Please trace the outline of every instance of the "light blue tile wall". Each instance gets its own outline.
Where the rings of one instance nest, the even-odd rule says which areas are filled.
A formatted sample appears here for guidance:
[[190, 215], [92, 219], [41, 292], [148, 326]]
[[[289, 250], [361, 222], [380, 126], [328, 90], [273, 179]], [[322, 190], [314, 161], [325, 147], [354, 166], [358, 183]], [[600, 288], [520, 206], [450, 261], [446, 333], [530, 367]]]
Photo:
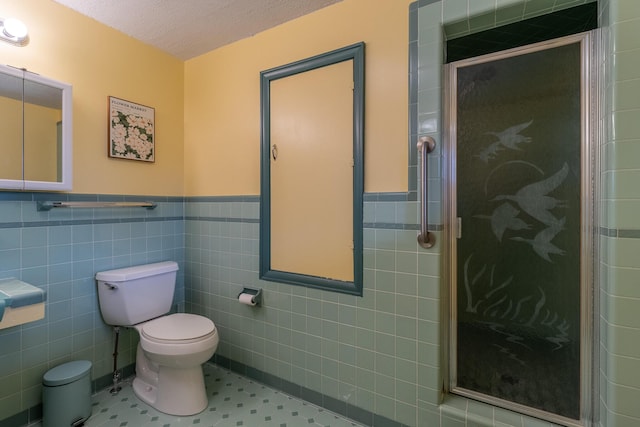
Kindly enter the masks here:
[[[155, 211], [140, 208], [84, 209], [54, 209], [48, 212], [36, 210], [37, 200], [104, 200], [109, 201], [140, 200], [131, 196], [77, 195], [61, 195], [41, 193], [20, 193], [0, 192], [0, 278], [14, 277], [39, 287], [47, 292], [44, 320], [0, 330], [0, 421], [13, 417], [17, 426], [23, 419], [26, 424], [27, 411], [41, 405], [41, 376], [53, 366], [72, 360], [85, 359], [93, 362], [92, 379], [111, 374], [112, 369], [113, 337], [111, 328], [106, 326], [100, 317], [94, 277], [97, 271], [165, 260], [174, 260], [184, 265], [184, 204], [182, 198], [157, 197], [143, 198], [159, 202]], [[135, 361], [137, 335], [128, 330], [123, 330], [119, 356], [119, 367], [130, 365]], [[184, 306], [184, 282], [182, 272], [179, 277], [175, 302], [179, 309]]]
[[[437, 245], [431, 250], [420, 249], [416, 243], [418, 216], [415, 139], [426, 134], [441, 142], [441, 86], [440, 77], [443, 15], [460, 22], [473, 14], [495, 13], [497, 7], [523, 5], [515, 20], [583, 2], [529, 2], [513, 1], [439, 1], [421, 0], [415, 4], [419, 26], [411, 30], [410, 49], [416, 53], [418, 73], [409, 76], [419, 89], [410, 94], [410, 154], [409, 158], [410, 190], [408, 194], [365, 194], [364, 221], [364, 293], [363, 298], [258, 280], [258, 198], [240, 196], [236, 198], [190, 198], [186, 206], [186, 252], [187, 310], [211, 317], [220, 329], [221, 339], [218, 355], [384, 417], [384, 423], [374, 425], [443, 426], [489, 425], [548, 426], [545, 422], [465, 399], [443, 396], [441, 348], [442, 309], [441, 233], [436, 231]], [[441, 153], [439, 146], [430, 158], [429, 199], [430, 222], [437, 231], [442, 228]], [[262, 307], [249, 307], [239, 304], [236, 299], [243, 286], [263, 288], [265, 301]]]
[[[438, 393], [438, 321], [439, 317], [437, 267], [440, 258], [437, 252], [418, 251], [416, 242], [417, 202], [399, 201], [397, 196], [366, 197], [364, 240], [364, 296], [360, 297], [258, 280], [259, 201], [257, 197], [217, 198], [188, 198], [186, 205], [186, 310], [213, 318], [220, 332], [218, 355], [383, 417], [385, 425], [420, 425], [418, 401]], [[263, 304], [260, 308], [241, 305], [236, 298], [244, 286], [264, 289]]]
[[635, 94], [640, 93], [640, 43], [638, 37], [640, 26], [640, 4], [633, 0], [610, 0], [601, 2], [603, 21], [607, 27], [605, 43], [606, 87], [603, 116], [607, 126], [603, 150], [603, 180], [602, 225], [606, 232], [601, 238], [601, 274], [602, 278], [601, 301], [601, 426], [625, 426], [640, 425], [640, 378], [637, 374], [640, 370], [640, 288], [638, 282], [640, 263], [636, 255], [640, 246], [640, 196], [637, 192], [640, 166], [640, 157], [634, 154], [640, 145], [640, 129], [637, 124], [640, 111], [640, 100]]
[[[154, 211], [106, 210], [37, 212], [31, 196], [1, 193], [0, 204], [0, 274], [32, 282], [48, 292], [47, 319], [0, 333], [0, 420], [38, 404], [41, 374], [57, 363], [82, 357], [94, 361], [93, 377], [108, 374], [111, 368], [111, 331], [101, 323], [92, 276], [97, 270], [168, 259], [184, 261], [185, 279], [176, 299], [179, 304], [185, 297], [186, 311], [208, 315], [221, 330], [219, 355], [379, 415], [384, 422], [375, 425], [442, 426], [490, 425], [550, 426], [544, 422], [465, 399], [442, 396], [441, 323], [441, 238], [433, 250], [419, 249], [416, 244], [417, 213], [415, 167], [417, 160], [412, 153], [409, 159], [410, 195], [366, 195], [364, 216], [364, 294], [362, 298], [258, 280], [258, 201], [256, 197], [189, 198], [185, 204], [168, 198]], [[604, 121], [617, 117], [603, 150], [604, 164], [602, 261], [603, 307], [601, 351], [601, 426], [640, 425], [637, 404], [640, 381], [634, 374], [640, 359], [637, 272], [640, 263], [624, 254], [636, 253], [637, 240], [623, 237], [640, 229], [639, 218], [626, 204], [637, 205], [632, 180], [625, 186], [623, 170], [636, 169], [632, 152], [637, 137], [636, 112], [640, 107], [633, 99], [616, 104], [613, 87], [635, 89], [640, 46], [634, 45], [633, 28], [638, 28], [640, 16], [635, 0], [601, 0], [602, 22], [611, 26]], [[441, 62], [442, 23], [465, 22], [469, 16], [496, 12], [496, 23], [507, 18], [496, 11], [509, 7], [515, 20], [585, 1], [460, 0], [418, 1], [418, 27], [410, 39], [418, 57], [417, 92], [410, 97], [416, 108], [409, 134], [440, 137], [441, 125], [439, 69]], [[429, 176], [431, 222], [441, 227], [439, 190], [441, 159], [436, 151]], [[263, 307], [250, 308], [235, 301], [243, 286], [261, 287], [265, 292]], [[122, 364], [132, 363], [137, 338], [129, 333], [121, 349]], [[612, 52], [623, 62], [614, 67]], [[473, 21], [467, 21], [468, 31], [473, 31]]]
[[[548, 423], [458, 397], [442, 397], [441, 322], [441, 262], [439, 245], [429, 251], [418, 249], [415, 241], [417, 202], [370, 195], [365, 200], [365, 293], [363, 298], [340, 295], [257, 280], [257, 207], [248, 208], [249, 216], [242, 215], [243, 206], [258, 202], [249, 200], [193, 200], [187, 204], [187, 279], [194, 289], [187, 296], [187, 308], [210, 316], [220, 325], [222, 338], [219, 353], [228, 358], [380, 415], [402, 424], [423, 426], [494, 425], [542, 426]], [[440, 141], [441, 123], [440, 72], [443, 16], [461, 21], [474, 13], [484, 14], [502, 6], [523, 7], [514, 20], [577, 4], [585, 1], [543, 2], [476, 2], [444, 0], [444, 2], [419, 1], [417, 41], [418, 65], [415, 123], [418, 135], [430, 135]], [[437, 228], [440, 221], [440, 154], [437, 149], [432, 157], [436, 164], [429, 178], [431, 217]], [[238, 304], [234, 299], [243, 286], [262, 287], [265, 292], [264, 307], [250, 308]], [[609, 409], [608, 418], [633, 419]], [[633, 410], [623, 399], [612, 402], [624, 410]], [[237, 214], [226, 216], [215, 213], [232, 211]], [[617, 386], [610, 382], [607, 388], [617, 392]], [[608, 425], [626, 425], [621, 421], [611, 421]], [[410, 158], [410, 172], [414, 164]]]
[[[584, 2], [523, 1], [481, 1], [453, 0], [431, 1], [418, 1], [418, 103], [417, 118], [418, 136], [431, 136], [442, 145], [442, 76], [444, 27], [457, 28], [454, 35], [459, 36], [509, 22], [517, 21]], [[549, 423], [453, 395], [444, 395], [440, 392], [443, 386], [443, 367], [441, 342], [437, 338], [426, 364], [432, 368], [429, 374], [419, 373], [419, 382], [433, 385], [426, 388], [429, 392], [419, 396], [419, 426], [464, 426], [468, 425], [487, 426], [501, 425], [516, 426], [549, 426]], [[434, 302], [437, 307], [442, 300], [445, 285], [439, 265], [421, 265], [421, 271], [435, 282]], [[441, 211], [442, 195], [439, 191], [443, 184], [441, 174], [429, 177], [429, 194], [438, 194], [438, 198], [429, 201]], [[445, 326], [441, 322], [447, 318], [438, 315], [432, 319], [431, 333], [438, 337]], [[441, 150], [436, 150], [432, 156], [438, 158], [440, 165], [444, 161]], [[474, 16], [490, 17], [489, 22], [485, 19], [473, 19]], [[504, 10], [511, 10], [509, 19], [505, 18]]]
[[[604, 131], [602, 141], [602, 177], [600, 223], [602, 233], [599, 251], [600, 273], [600, 368], [601, 372], [599, 394], [596, 398], [601, 402], [598, 423], [604, 426], [640, 426], [640, 410], [637, 404], [640, 399], [640, 378], [634, 374], [640, 366], [640, 332], [638, 270], [640, 263], [633, 255], [637, 253], [640, 243], [640, 217], [637, 188], [639, 161], [636, 153], [640, 132], [637, 125], [640, 106], [636, 93], [640, 84], [639, 66], [640, 54], [637, 31], [640, 26], [640, 10], [635, 0], [600, 0], [599, 5], [599, 21], [604, 29], [605, 40], [602, 60], [605, 68], [602, 112], [600, 118]], [[430, 115], [434, 114], [431, 100], [438, 92], [440, 75], [437, 70], [441, 62], [439, 42], [441, 24], [459, 23], [460, 34], [474, 31], [472, 14], [491, 15], [495, 7], [496, 23], [509, 12], [513, 21], [585, 2], [581, 1], [543, 1], [499, 0], [495, 1], [451, 0], [434, 1], [420, 0], [419, 5], [419, 60], [418, 127], [426, 134], [431, 132]], [[538, 421], [462, 399], [445, 398], [428, 425], [464, 425], [469, 422], [479, 425], [537, 425]]]

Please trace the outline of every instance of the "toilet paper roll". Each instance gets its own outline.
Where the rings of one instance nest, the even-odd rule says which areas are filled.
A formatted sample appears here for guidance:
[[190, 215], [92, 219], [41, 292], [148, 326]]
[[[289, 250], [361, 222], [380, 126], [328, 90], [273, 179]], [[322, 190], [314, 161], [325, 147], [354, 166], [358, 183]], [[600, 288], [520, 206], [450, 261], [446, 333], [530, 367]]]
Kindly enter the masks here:
[[246, 293], [241, 293], [238, 298], [240, 302], [240, 303], [252, 306], [253, 306], [257, 305], [253, 299], [254, 295]]

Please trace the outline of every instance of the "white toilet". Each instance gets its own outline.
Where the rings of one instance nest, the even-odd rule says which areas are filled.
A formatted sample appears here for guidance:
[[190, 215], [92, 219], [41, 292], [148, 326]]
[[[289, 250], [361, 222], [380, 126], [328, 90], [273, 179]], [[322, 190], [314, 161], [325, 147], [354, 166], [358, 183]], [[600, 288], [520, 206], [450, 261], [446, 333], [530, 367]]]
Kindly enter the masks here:
[[136, 358], [136, 377], [133, 382], [134, 393], [139, 399], [158, 410], [171, 415], [183, 416], [196, 414], [204, 410], [208, 404], [201, 365], [209, 360], [216, 351], [219, 339], [214, 323], [204, 316], [181, 313], [166, 315], [171, 309], [178, 267], [177, 263], [169, 261], [100, 272], [96, 274], [100, 307], [104, 321], [109, 325], [134, 327], [140, 335]]

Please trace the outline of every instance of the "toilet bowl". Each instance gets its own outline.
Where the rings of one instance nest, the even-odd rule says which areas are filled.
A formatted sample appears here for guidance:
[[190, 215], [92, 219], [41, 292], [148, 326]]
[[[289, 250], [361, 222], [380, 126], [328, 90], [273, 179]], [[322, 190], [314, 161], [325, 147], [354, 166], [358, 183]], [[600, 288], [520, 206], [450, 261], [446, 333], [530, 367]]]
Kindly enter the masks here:
[[110, 325], [134, 327], [140, 336], [136, 357], [136, 376], [133, 382], [133, 391], [138, 398], [159, 411], [172, 415], [184, 416], [197, 414], [205, 409], [208, 403], [205, 388], [202, 364], [209, 360], [217, 349], [219, 338], [214, 322], [204, 316], [182, 313], [167, 314], [171, 309], [178, 267], [177, 263], [169, 261], [100, 272], [96, 274], [100, 307], [104, 322]]
[[136, 396], [144, 402], [164, 413], [183, 416], [197, 414], [208, 406], [202, 369], [202, 364], [209, 360], [215, 352], [219, 341], [218, 333], [212, 321], [205, 317], [189, 314], [178, 313], [161, 317], [134, 326], [140, 337], [136, 358], [136, 377], [133, 382], [133, 390]]

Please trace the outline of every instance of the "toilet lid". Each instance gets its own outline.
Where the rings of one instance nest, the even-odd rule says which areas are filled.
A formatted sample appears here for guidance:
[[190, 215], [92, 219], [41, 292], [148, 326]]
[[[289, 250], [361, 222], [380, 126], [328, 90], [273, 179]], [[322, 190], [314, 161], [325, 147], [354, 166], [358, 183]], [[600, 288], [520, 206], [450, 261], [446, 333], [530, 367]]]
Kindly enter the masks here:
[[178, 313], [161, 317], [145, 323], [142, 327], [142, 333], [147, 337], [153, 339], [170, 341], [191, 340], [200, 338], [210, 334], [215, 331], [215, 325], [211, 320], [203, 316], [183, 313]]

